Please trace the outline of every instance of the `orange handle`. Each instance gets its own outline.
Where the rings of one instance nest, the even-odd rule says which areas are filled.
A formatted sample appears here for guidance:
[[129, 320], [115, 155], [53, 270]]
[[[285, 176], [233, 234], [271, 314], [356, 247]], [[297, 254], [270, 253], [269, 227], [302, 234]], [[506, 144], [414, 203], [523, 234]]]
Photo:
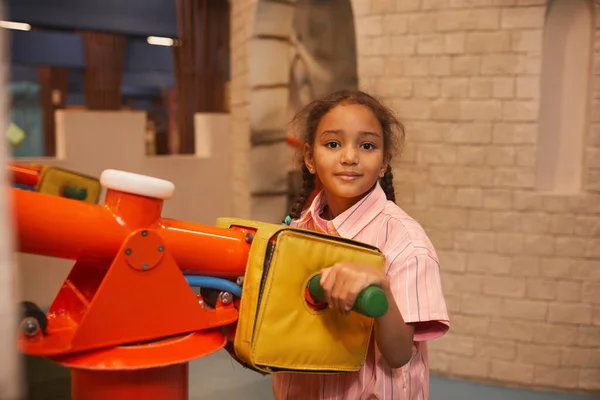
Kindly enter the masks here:
[[8, 169], [13, 175], [13, 183], [20, 184], [30, 186], [36, 186], [39, 182], [40, 176], [40, 172], [39, 168], [32, 167], [14, 163], [7, 163]]

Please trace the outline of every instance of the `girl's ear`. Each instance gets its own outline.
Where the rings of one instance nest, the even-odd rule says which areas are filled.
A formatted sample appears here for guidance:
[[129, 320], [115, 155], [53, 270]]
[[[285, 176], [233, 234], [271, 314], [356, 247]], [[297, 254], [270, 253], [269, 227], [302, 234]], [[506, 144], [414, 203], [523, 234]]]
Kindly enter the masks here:
[[313, 154], [311, 146], [305, 142], [303, 152], [304, 158], [304, 162], [308, 170], [311, 174], [314, 174], [316, 170], [314, 165]]
[[379, 174], [379, 178], [383, 178], [385, 174], [389, 167], [389, 157], [385, 157], [382, 164]]

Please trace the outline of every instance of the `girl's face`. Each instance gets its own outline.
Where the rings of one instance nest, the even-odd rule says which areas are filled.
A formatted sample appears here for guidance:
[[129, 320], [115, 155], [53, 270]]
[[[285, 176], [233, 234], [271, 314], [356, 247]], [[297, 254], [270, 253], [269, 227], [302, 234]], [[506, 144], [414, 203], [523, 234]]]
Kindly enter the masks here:
[[336, 106], [322, 118], [317, 128], [312, 149], [306, 144], [304, 151], [305, 162], [310, 172], [317, 175], [325, 190], [330, 209], [335, 216], [344, 211], [360, 200], [385, 173], [388, 165], [384, 152], [384, 139], [381, 125], [375, 115], [365, 106], [349, 104]]

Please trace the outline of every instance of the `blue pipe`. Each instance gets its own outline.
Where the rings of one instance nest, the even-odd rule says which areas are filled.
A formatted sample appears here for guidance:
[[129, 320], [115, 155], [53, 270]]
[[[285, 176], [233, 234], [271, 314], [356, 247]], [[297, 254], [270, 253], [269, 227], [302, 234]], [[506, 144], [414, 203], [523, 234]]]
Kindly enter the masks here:
[[242, 288], [235, 283], [225, 279], [204, 276], [186, 275], [185, 277], [187, 281], [190, 286], [197, 287], [204, 287], [216, 289], [229, 292], [238, 297], [241, 297], [242, 293]]

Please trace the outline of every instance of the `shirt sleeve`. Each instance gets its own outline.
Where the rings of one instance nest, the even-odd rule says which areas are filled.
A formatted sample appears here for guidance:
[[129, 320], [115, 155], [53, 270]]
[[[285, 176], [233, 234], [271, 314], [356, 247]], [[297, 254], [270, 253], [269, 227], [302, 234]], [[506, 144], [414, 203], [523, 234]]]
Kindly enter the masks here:
[[402, 261], [397, 261], [398, 257], [388, 257], [388, 263], [387, 268], [391, 290], [397, 305], [406, 323], [411, 323], [415, 326], [414, 341], [423, 341], [436, 339], [444, 335], [449, 330], [449, 321], [447, 309], [442, 289], [438, 260], [428, 253], [422, 253], [410, 252], [408, 256], [402, 257]]

